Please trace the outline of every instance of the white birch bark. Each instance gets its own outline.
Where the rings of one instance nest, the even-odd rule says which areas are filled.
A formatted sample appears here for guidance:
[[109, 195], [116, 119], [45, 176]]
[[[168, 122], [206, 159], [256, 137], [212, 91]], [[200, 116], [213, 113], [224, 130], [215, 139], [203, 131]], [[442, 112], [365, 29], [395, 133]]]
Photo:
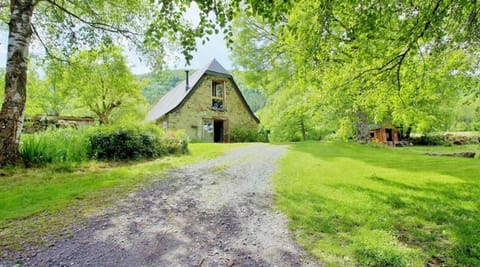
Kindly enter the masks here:
[[10, 0], [11, 19], [9, 23], [8, 53], [7, 58], [7, 65], [5, 81], [5, 98], [0, 113], [0, 167], [10, 164], [17, 164], [19, 157], [19, 149], [20, 135], [22, 131], [26, 98], [27, 73], [29, 48], [32, 34], [32, 30], [30, 25], [34, 7], [34, 0]]

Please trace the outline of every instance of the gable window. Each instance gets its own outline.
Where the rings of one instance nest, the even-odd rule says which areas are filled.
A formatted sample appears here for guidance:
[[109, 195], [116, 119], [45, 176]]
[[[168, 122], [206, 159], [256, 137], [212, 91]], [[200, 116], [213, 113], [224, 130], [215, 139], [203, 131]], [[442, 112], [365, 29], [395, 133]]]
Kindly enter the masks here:
[[224, 108], [225, 92], [224, 81], [217, 81], [213, 80], [212, 83], [212, 109], [221, 110], [225, 109]]

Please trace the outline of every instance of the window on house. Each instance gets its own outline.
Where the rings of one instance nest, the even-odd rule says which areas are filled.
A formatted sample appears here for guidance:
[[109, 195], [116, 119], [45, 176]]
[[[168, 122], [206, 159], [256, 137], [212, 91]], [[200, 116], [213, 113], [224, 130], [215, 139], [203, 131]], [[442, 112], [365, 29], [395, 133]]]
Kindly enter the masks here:
[[163, 128], [164, 130], [168, 129], [168, 121], [163, 121]]
[[225, 91], [224, 88], [224, 81], [212, 81], [212, 109], [223, 110], [224, 108]]
[[211, 141], [213, 140], [214, 128], [214, 124], [212, 119], [203, 119], [202, 135], [202, 139], [205, 141]]

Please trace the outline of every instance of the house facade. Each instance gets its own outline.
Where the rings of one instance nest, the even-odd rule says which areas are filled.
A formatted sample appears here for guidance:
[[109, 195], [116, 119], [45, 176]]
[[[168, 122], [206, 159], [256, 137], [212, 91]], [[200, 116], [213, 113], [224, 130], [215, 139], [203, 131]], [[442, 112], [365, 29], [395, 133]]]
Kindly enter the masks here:
[[186, 79], [180, 83], [163, 97], [159, 101], [152, 109], [147, 116], [147, 121], [152, 121], [164, 129], [184, 130], [190, 138], [204, 141], [205, 142], [230, 142], [230, 129], [239, 128], [257, 130], [259, 120], [249, 107], [246, 101], [234, 80], [232, 75], [227, 71], [214, 59], [208, 65], [192, 74], [186, 73]]

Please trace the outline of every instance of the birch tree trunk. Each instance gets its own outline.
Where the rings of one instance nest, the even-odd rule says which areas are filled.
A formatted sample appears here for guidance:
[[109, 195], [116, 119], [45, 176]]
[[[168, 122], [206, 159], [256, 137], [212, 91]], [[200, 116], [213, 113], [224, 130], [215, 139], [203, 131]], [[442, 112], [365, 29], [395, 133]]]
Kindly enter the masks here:
[[9, 23], [9, 30], [7, 64], [5, 82], [5, 98], [0, 113], [0, 167], [10, 164], [14, 164], [18, 163], [19, 157], [19, 148], [20, 136], [23, 127], [24, 113], [26, 98], [27, 73], [29, 48], [32, 34], [31, 25], [30, 25], [34, 7], [34, 0], [11, 0], [10, 9], [11, 15], [11, 19]]

